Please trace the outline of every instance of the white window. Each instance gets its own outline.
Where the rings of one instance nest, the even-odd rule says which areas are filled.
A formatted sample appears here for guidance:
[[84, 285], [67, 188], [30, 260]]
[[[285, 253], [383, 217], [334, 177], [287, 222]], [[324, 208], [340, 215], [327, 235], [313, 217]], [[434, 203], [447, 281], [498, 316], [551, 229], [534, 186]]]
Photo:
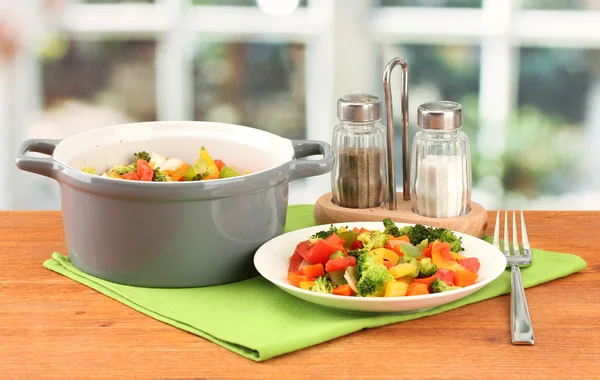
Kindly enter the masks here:
[[[410, 65], [410, 132], [415, 133], [415, 110], [421, 102], [442, 98], [461, 102], [465, 108], [465, 129], [471, 140], [475, 186], [473, 199], [488, 208], [559, 209], [600, 208], [600, 173], [594, 165], [600, 161], [600, 109], [594, 106], [600, 98], [600, 3], [591, 1], [543, 0], [308, 0], [227, 0], [69, 1], [64, 9], [49, 10], [47, 5], [59, 2], [0, 0], [1, 21], [19, 20], [22, 49], [0, 62], [0, 192], [0, 208], [60, 208], [58, 186], [51, 180], [16, 170], [13, 153], [25, 137], [62, 138], [81, 130], [124, 121], [145, 120], [214, 120], [248, 125], [293, 138], [331, 141], [337, 97], [354, 92], [369, 92], [383, 97], [381, 78], [385, 63], [394, 56], [404, 57]], [[330, 188], [328, 175], [292, 183], [289, 203], [312, 203]], [[396, 126], [400, 126], [399, 75], [393, 77]], [[401, 172], [396, 177], [401, 190]], [[401, 157], [397, 138], [397, 157]]]

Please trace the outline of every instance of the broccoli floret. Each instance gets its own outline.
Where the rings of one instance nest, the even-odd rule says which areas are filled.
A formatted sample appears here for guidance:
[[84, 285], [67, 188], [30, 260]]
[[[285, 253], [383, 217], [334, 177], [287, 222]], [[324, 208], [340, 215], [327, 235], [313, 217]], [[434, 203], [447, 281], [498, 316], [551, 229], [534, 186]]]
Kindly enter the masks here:
[[370, 250], [365, 248], [359, 248], [361, 249], [349, 250], [347, 255], [352, 256], [358, 259], [361, 256], [365, 254]]
[[194, 175], [188, 180], [191, 181], [200, 181], [202, 180], [207, 176], [203, 173], [198, 173]]
[[357, 236], [357, 239], [363, 243], [363, 247], [370, 250], [371, 249], [381, 248], [385, 246], [387, 242], [388, 235], [379, 231], [374, 231], [372, 232], [365, 232]]
[[448, 285], [445, 281], [441, 280], [437, 277], [430, 285], [430, 293], [438, 293], [452, 290], [460, 288], [459, 286], [454, 286]]
[[331, 294], [333, 291], [333, 285], [331, 281], [325, 277], [321, 276], [316, 280], [314, 285], [310, 288], [311, 291], [321, 293]]
[[136, 153], [133, 155], [136, 157], [136, 161], [138, 159], [146, 160], [144, 161], [150, 162], [150, 154], [144, 151], [140, 151], [142, 152]]
[[448, 289], [448, 285], [443, 281], [438, 278], [436, 278], [430, 285], [430, 292], [433, 293], [438, 293], [446, 291]]
[[167, 182], [168, 180], [167, 175], [158, 168], [155, 168], [154, 170], [153, 181], [158, 182]]
[[377, 295], [381, 293], [385, 286], [387, 282], [393, 280], [393, 276], [389, 272], [385, 266], [373, 266], [363, 272], [361, 277], [357, 285], [358, 294], [362, 296]]
[[127, 173], [131, 171], [136, 171], [137, 169], [137, 165], [138, 164], [134, 163], [133, 164], [125, 166], [126, 165], [118, 165], [114, 166], [111, 170], [116, 172], [120, 175], [126, 174]]
[[432, 227], [427, 227], [421, 224], [417, 224], [413, 226], [409, 226], [399, 229], [399, 235], [393, 235], [398, 236], [407, 235], [412, 245], [416, 246], [426, 240], [430, 242], [437, 240], [449, 243], [452, 252], [459, 252], [465, 250], [462, 246], [462, 239], [458, 237], [451, 231], [445, 228], [440, 227], [436, 228]]
[[329, 229], [329, 230], [324, 231], [320, 231], [311, 236], [312, 239], [325, 239], [332, 235], [332, 234], [337, 233], [338, 229], [332, 225], [331, 225]]
[[368, 296], [377, 295], [382, 292], [386, 283], [389, 281], [393, 280], [393, 277], [384, 265], [377, 262], [372, 254], [363, 254], [358, 257], [356, 265], [358, 282], [357, 286], [358, 294], [361, 296]]
[[437, 274], [437, 267], [436, 265], [432, 263], [430, 258], [424, 258], [420, 260], [420, 265], [419, 269], [418, 278], [423, 278], [433, 276], [436, 272]]
[[428, 239], [429, 235], [429, 229], [423, 225], [419, 224], [418, 224], [414, 226], [413, 226], [407, 234], [410, 240], [410, 243], [415, 246], [423, 241], [423, 240]]
[[457, 237], [453, 232], [447, 229], [439, 227], [441, 228], [431, 228], [429, 233], [430, 237], [429, 240], [432, 241], [438, 239], [442, 242], [446, 242], [450, 244], [450, 250], [453, 252], [459, 252], [465, 250], [462, 246], [462, 238]]
[[383, 232], [385, 234], [393, 235], [394, 237], [398, 237], [403, 235], [400, 230], [390, 218], [387, 218], [383, 220], [384, 228], [385, 228]]
[[356, 257], [357, 280], [358, 279], [362, 278], [361, 277], [362, 272], [368, 268], [374, 261], [373, 255], [366, 252], [365, 253], [359, 254]]

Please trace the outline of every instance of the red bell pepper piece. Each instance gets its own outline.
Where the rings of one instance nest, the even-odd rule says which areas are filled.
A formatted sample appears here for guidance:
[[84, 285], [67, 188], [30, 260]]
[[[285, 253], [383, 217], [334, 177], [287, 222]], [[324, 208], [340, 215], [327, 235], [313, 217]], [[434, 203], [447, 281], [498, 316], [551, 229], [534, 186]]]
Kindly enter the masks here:
[[321, 264], [326, 264], [332, 254], [339, 250], [344, 250], [344, 241], [345, 240], [334, 234], [325, 239], [320, 239], [310, 246], [310, 249], [306, 252], [300, 252], [304, 259], [308, 261], [309, 263], [314, 264], [320, 263]]
[[298, 244], [293, 254], [290, 259], [290, 263], [288, 269], [288, 273], [297, 271], [302, 262], [305, 259], [303, 258], [305, 254], [300, 253], [309, 251], [309, 240], [302, 242]]
[[356, 258], [352, 256], [346, 256], [342, 257], [337, 257], [326, 262], [325, 270], [328, 272], [341, 270], [345, 269], [349, 266], [356, 266]]

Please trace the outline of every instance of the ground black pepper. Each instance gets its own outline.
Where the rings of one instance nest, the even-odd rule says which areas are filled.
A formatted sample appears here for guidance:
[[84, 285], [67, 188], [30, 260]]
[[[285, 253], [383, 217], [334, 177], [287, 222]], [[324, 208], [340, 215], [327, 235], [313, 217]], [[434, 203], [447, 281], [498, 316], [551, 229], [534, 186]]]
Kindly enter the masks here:
[[342, 148], [339, 152], [337, 157], [339, 168], [338, 178], [336, 184], [338, 189], [339, 199], [334, 196], [333, 202], [342, 207], [355, 208], [369, 208], [381, 206], [384, 202], [385, 198], [384, 193], [385, 189], [384, 180], [386, 174], [382, 162], [382, 152], [380, 148], [371, 147], [373, 148]]

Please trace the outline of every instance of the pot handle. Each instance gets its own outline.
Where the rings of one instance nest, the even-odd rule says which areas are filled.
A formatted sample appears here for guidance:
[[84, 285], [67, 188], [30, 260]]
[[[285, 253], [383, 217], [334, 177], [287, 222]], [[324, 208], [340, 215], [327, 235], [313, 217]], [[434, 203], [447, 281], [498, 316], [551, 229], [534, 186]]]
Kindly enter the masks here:
[[54, 170], [55, 160], [51, 157], [34, 157], [26, 155], [29, 152], [33, 152], [45, 154], [51, 156], [61, 140], [47, 139], [28, 139], [22, 143], [17, 152], [16, 159], [16, 166], [20, 169], [52, 178], [54, 177]]
[[[334, 162], [334, 157], [332, 151], [331, 145], [326, 142], [320, 141], [296, 140], [292, 140], [293, 148], [295, 152], [295, 159], [289, 164], [290, 172], [289, 181], [328, 173], [332, 169]], [[303, 159], [301, 158], [319, 154], [323, 156], [321, 159], [313, 160]]]

